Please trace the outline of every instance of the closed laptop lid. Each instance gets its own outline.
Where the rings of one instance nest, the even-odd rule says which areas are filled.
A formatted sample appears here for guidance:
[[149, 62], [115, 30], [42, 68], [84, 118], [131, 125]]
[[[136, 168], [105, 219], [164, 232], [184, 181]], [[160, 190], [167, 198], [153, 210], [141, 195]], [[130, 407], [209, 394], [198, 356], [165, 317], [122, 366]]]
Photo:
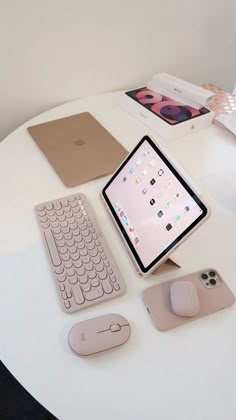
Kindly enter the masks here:
[[88, 181], [108, 174], [114, 171], [128, 154], [126, 149], [89, 113], [85, 112], [60, 119], [28, 127], [28, 131], [36, 143], [61, 179], [65, 186], [72, 187]]

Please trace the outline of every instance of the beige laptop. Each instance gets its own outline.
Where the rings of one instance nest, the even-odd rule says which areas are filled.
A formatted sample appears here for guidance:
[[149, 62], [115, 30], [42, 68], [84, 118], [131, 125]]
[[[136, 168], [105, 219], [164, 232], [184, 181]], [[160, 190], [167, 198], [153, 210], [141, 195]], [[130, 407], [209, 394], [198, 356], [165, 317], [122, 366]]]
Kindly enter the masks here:
[[34, 126], [28, 127], [28, 131], [38, 146], [44, 154], [58, 175], [66, 187], [72, 187], [96, 178], [112, 173], [120, 164], [127, 155], [127, 151], [89, 112], [83, 113], [48, 122]]

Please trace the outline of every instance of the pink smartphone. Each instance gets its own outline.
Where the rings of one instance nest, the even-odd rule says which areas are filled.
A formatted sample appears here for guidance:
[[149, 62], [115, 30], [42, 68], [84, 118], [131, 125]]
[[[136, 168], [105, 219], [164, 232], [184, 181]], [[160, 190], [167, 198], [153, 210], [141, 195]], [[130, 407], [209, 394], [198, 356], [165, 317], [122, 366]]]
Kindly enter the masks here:
[[[206, 269], [176, 279], [145, 289], [142, 294], [142, 298], [156, 328], [161, 331], [166, 331], [211, 314], [230, 306], [235, 302], [235, 297], [218, 272], [214, 269]], [[197, 293], [199, 302], [199, 312], [194, 316], [178, 316], [173, 310], [173, 304], [171, 300], [171, 286], [178, 283], [180, 281], [182, 286], [184, 281], [187, 285], [192, 284]]]

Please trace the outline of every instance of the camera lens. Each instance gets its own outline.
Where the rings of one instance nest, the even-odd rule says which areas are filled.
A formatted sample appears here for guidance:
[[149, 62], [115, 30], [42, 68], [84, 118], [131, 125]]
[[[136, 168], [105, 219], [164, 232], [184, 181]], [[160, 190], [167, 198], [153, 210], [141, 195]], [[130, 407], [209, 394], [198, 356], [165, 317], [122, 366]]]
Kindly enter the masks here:
[[201, 276], [203, 280], [204, 278], [204, 280], [208, 279], [208, 275], [205, 273], [204, 272]]
[[216, 280], [214, 279], [210, 279], [209, 281], [211, 285], [215, 285], [216, 284]]
[[213, 271], [210, 271], [209, 274], [210, 277], [213, 277], [217, 274]]

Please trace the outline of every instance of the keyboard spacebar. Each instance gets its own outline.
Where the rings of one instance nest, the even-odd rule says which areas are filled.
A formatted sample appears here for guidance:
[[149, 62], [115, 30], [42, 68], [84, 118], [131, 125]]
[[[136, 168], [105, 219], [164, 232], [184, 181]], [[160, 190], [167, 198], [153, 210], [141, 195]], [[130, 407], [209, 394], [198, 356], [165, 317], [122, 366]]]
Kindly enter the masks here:
[[51, 258], [52, 262], [54, 266], [59, 266], [61, 263], [61, 261], [58, 253], [52, 233], [50, 229], [45, 229], [44, 232], [45, 238], [48, 248]]

